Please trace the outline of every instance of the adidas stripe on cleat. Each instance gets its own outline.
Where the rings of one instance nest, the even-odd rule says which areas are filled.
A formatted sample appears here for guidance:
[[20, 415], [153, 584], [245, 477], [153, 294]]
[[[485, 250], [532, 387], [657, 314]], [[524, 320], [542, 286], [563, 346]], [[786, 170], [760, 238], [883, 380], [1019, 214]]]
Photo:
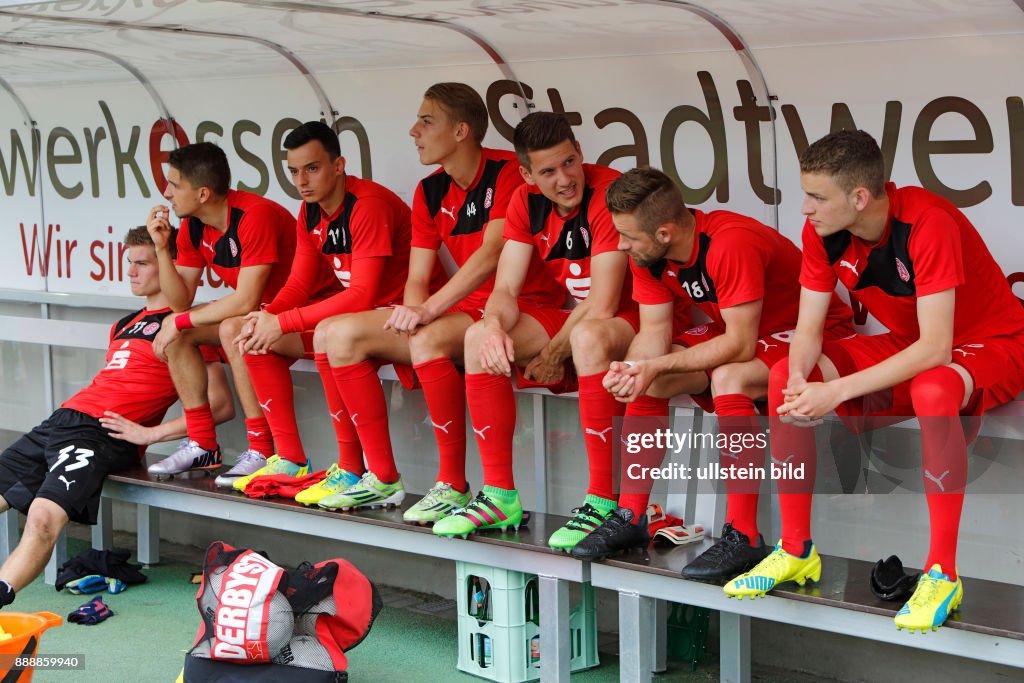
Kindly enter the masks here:
[[404, 521], [419, 524], [435, 523], [449, 514], [454, 510], [464, 507], [469, 504], [472, 499], [472, 495], [468, 489], [464, 492], [457, 491], [451, 484], [438, 481], [421, 500], [416, 503], [402, 514]]
[[192, 471], [211, 473], [222, 466], [222, 460], [219, 446], [212, 450], [207, 450], [201, 447], [197, 442], [190, 440], [182, 443], [178, 450], [168, 457], [148, 467], [148, 474], [158, 477], [168, 477]]
[[568, 522], [552, 534], [548, 541], [549, 547], [568, 552], [587, 536], [605, 522], [617, 506], [615, 501], [604, 499], [589, 493], [581, 506], [572, 510], [572, 516]]
[[809, 579], [815, 582], [819, 581], [821, 576], [821, 561], [813, 542], [805, 541], [805, 552], [803, 557], [797, 557], [783, 550], [780, 542], [773, 552], [749, 571], [731, 580], [723, 586], [723, 591], [730, 597], [761, 597], [780, 584], [793, 581], [802, 586]]
[[358, 482], [341, 492], [330, 495], [319, 501], [318, 506], [325, 509], [345, 511], [365, 507], [394, 507], [399, 505], [404, 501], [405, 491], [400, 477], [395, 483], [382, 483], [373, 472], [367, 471]]
[[961, 580], [951, 581], [939, 564], [934, 564], [929, 571], [921, 576], [910, 600], [897, 612], [894, 621], [898, 630], [908, 629], [912, 632], [919, 630], [922, 634], [929, 630], [935, 631], [946, 621], [950, 614], [958, 609], [962, 601], [964, 592]]
[[328, 496], [342, 492], [360, 482], [360, 476], [341, 468], [336, 464], [331, 464], [324, 479], [299, 492], [295, 497], [296, 502], [309, 506], [317, 505], [322, 500]]
[[292, 462], [277, 455], [273, 455], [268, 458], [265, 466], [248, 475], [240, 477], [232, 483], [232, 489], [239, 491], [244, 492], [246, 487], [251, 480], [258, 476], [275, 475], [283, 475], [297, 477], [302, 477], [307, 475], [309, 471], [309, 463], [299, 464]]
[[[433, 534], [448, 537], [460, 536], [466, 537], [471, 533], [482, 530], [499, 529], [506, 531], [510, 528], [518, 529], [523, 517], [522, 507], [517, 491], [508, 492], [491, 486], [485, 486], [466, 507], [453, 510], [448, 516], [436, 522], [433, 528]], [[511, 492], [512, 499], [505, 503], [501, 498], [508, 498]]]

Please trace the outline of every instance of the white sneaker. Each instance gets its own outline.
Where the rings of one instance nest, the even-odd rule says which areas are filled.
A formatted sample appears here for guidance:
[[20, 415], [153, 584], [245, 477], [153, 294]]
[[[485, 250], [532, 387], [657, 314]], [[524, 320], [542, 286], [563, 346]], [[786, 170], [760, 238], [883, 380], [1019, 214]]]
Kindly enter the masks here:
[[219, 446], [212, 450], [206, 450], [194, 441], [190, 440], [168, 457], [148, 467], [148, 473], [155, 476], [167, 477], [189, 471], [213, 471], [223, 466]]
[[267, 457], [255, 450], [249, 449], [240, 454], [234, 466], [229, 470], [215, 479], [215, 486], [226, 488], [231, 488], [236, 480], [244, 476], [250, 475], [267, 465]]

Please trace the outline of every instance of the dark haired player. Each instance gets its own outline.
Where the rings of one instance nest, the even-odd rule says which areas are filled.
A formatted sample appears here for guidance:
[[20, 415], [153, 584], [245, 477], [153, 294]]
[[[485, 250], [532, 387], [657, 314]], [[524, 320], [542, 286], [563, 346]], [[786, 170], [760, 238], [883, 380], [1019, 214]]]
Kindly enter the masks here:
[[[41, 573], [63, 528], [70, 520], [95, 525], [104, 478], [109, 474], [136, 466], [144, 452], [136, 443], [152, 443], [153, 430], [168, 441], [185, 435], [185, 420], [181, 417], [160, 425], [165, 412], [178, 398], [166, 364], [156, 358], [152, 346], [163, 319], [172, 313], [160, 289], [159, 266], [151, 238], [143, 226], [127, 232], [128, 275], [133, 295], [146, 298], [146, 306], [112, 325], [105, 366], [94, 378], [92, 383], [64, 402], [51, 416], [6, 449], [0, 456], [0, 512], [12, 508], [28, 515], [21, 540], [0, 568], [0, 606], [11, 604], [17, 592]], [[219, 422], [233, 418], [233, 405], [224, 373], [218, 362], [206, 364], [210, 402]]]
[[[165, 196], [176, 215], [183, 219], [177, 234], [177, 257], [172, 261], [169, 248], [171, 229], [167, 205], [152, 208], [147, 222], [161, 265], [161, 288], [175, 314], [166, 318], [153, 346], [158, 357], [167, 360], [186, 415], [189, 441], [172, 455], [148, 468], [153, 475], [167, 476], [193, 469], [210, 469], [221, 465], [221, 455], [209, 405], [206, 401], [206, 382], [199, 345], [222, 346], [232, 368], [236, 391], [245, 413], [249, 447], [230, 471], [218, 478], [221, 484], [262, 467], [274, 448], [263, 412], [249, 381], [242, 356], [231, 345], [235, 333], [221, 321], [253, 311], [262, 303], [269, 302], [286, 280], [295, 247], [294, 218], [280, 205], [251, 193], [230, 189], [230, 169], [224, 152], [212, 143], [195, 143], [170, 152]], [[215, 301], [191, 308], [203, 271], [207, 267], [233, 291]]]
[[[760, 596], [782, 582], [818, 580], [822, 564], [811, 538], [810, 517], [816, 460], [814, 431], [805, 428], [833, 410], [844, 416], [917, 416], [920, 422], [922, 462], [931, 533], [926, 569], [912, 596], [895, 617], [896, 627], [922, 631], [939, 627], [963, 600], [963, 587], [956, 568], [956, 550], [967, 475], [966, 439], [959, 415], [976, 415], [1014, 399], [1024, 388], [1024, 311], [976, 229], [952, 203], [924, 189], [885, 183], [883, 157], [875, 140], [864, 131], [841, 131], [824, 137], [807, 148], [800, 160], [805, 216], [799, 321], [788, 359], [772, 367], [769, 394], [770, 413], [779, 417], [771, 426], [772, 457], [804, 465], [809, 475], [803, 482], [779, 482], [783, 539], [767, 559], [723, 587], [728, 596]], [[838, 280], [890, 332], [830, 341], [822, 335], [827, 303]], [[889, 406], [883, 411], [872, 410], [881, 397]]]
[[324, 122], [314, 121], [297, 126], [283, 140], [292, 181], [304, 200], [298, 216], [295, 257], [287, 283], [263, 310], [246, 315], [244, 324], [236, 319], [241, 346], [260, 404], [272, 405], [266, 414], [278, 451], [277, 458], [263, 470], [237, 480], [233, 486], [241, 491], [253, 476], [298, 472], [308, 463], [298, 434], [289, 366], [294, 359], [313, 354], [324, 386], [330, 418], [339, 444], [338, 462], [329, 469], [326, 479], [298, 493], [296, 501], [310, 506], [359, 482], [364, 471], [362, 451], [355, 429], [340, 396], [325, 353], [324, 330], [337, 316], [393, 306], [400, 301], [408, 272], [411, 226], [410, 209], [397, 195], [378, 183], [348, 175], [336, 133]]
[[[548, 543], [566, 552], [604, 521], [617, 506], [613, 487], [612, 418], [623, 414], [619, 403], [602, 388], [601, 381], [611, 358], [621, 358], [639, 324], [626, 277], [627, 258], [617, 251], [617, 235], [604, 201], [605, 188], [619, 173], [606, 167], [586, 164], [566, 116], [557, 113], [535, 112], [522, 119], [512, 137], [525, 185], [516, 190], [510, 202], [504, 227], [505, 243], [499, 263], [494, 289], [487, 303], [484, 319], [467, 330], [465, 351], [467, 399], [484, 471], [484, 488], [471, 504], [435, 524], [434, 533], [448, 536], [519, 525], [523, 510], [513, 478], [513, 434], [516, 422], [516, 401], [510, 379], [515, 372], [519, 385], [546, 386], [557, 392], [576, 390], [578, 378], [580, 415], [589, 462], [590, 480], [584, 501], [567, 524], [553, 533]], [[554, 285], [540, 298], [521, 297], [525, 287], [546, 281]], [[572, 311], [562, 308], [567, 293], [576, 302]]]
[[[666, 418], [670, 396], [688, 393], [707, 409], [713, 409], [730, 443], [748, 444], [746, 448], [720, 451], [722, 466], [764, 467], [764, 451], [756, 437], [760, 429], [754, 402], [765, 398], [771, 364], [785, 358], [798, 310], [799, 287], [792, 276], [800, 264], [800, 251], [787, 238], [752, 218], [726, 211], [688, 210], [680, 190], [670, 177], [657, 169], [634, 169], [621, 176], [608, 188], [607, 203], [620, 235], [620, 246], [632, 259], [634, 298], [640, 303], [641, 329], [625, 357], [630, 363], [613, 363], [604, 384], [612, 394], [627, 402], [625, 432], [633, 430], [633, 417]], [[766, 554], [756, 523], [758, 483], [728, 481], [728, 518], [720, 540], [683, 570], [684, 577], [708, 579], [729, 576], [752, 566]], [[651, 480], [629, 480], [627, 462], [649, 467], [659, 467], [665, 450], [644, 449], [634, 457], [624, 456], [620, 510], [573, 550], [582, 559], [599, 559], [621, 550], [647, 546], [646, 516]], [[835, 295], [827, 304], [828, 335], [837, 336], [852, 333], [851, 312]], [[711, 322], [677, 335], [673, 331], [672, 311], [688, 312], [698, 308]]]

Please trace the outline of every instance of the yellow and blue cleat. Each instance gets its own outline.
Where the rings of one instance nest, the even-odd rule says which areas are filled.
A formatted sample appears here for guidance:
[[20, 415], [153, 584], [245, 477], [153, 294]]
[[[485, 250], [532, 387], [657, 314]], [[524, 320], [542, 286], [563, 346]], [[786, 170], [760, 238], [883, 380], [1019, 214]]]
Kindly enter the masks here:
[[897, 613], [894, 620], [896, 627], [900, 630], [906, 628], [913, 632], [918, 629], [922, 634], [929, 630], [935, 631], [945, 622], [951, 613], [957, 610], [963, 599], [963, 587], [959, 576], [955, 582], [950, 580], [947, 574], [943, 574], [940, 564], [934, 564], [928, 572], [921, 576], [911, 598]]
[[749, 571], [731, 580], [723, 586], [723, 591], [730, 597], [761, 597], [781, 583], [793, 581], [802, 587], [809, 579], [815, 582], [819, 581], [821, 576], [821, 560], [813, 543], [809, 541], [805, 542], [805, 551], [802, 557], [795, 556], [783, 550], [780, 540], [774, 551]]
[[240, 477], [232, 483], [232, 488], [237, 491], [244, 492], [246, 487], [251, 480], [259, 476], [278, 475], [285, 475], [295, 477], [305, 477], [309, 472], [309, 463], [300, 464], [292, 462], [277, 455], [273, 455], [268, 458], [265, 466], [248, 475]]

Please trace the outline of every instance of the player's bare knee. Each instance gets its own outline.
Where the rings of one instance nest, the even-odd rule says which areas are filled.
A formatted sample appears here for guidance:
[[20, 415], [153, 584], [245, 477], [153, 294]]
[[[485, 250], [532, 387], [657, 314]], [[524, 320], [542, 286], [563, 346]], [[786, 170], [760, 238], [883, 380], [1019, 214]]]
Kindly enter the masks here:
[[342, 318], [334, 320], [324, 321], [316, 329], [314, 341], [318, 333], [321, 337], [321, 343], [332, 365], [345, 365], [358, 362], [359, 348], [359, 331], [357, 326], [350, 320]]
[[45, 499], [37, 499], [30, 507], [26, 517], [25, 536], [31, 535], [44, 542], [52, 545], [56, 541], [68, 520], [67, 514], [57, 504]]
[[411, 359], [415, 364], [427, 362], [437, 358], [450, 356], [452, 343], [450, 328], [446, 329], [442, 326], [431, 324], [423, 327], [409, 338], [409, 347]]
[[218, 334], [222, 347], [227, 348], [233, 346], [232, 341], [239, 335], [244, 324], [244, 318], [240, 316], [228, 318], [221, 322], [218, 329]]
[[572, 357], [578, 369], [581, 374], [592, 374], [607, 368], [610, 352], [613, 342], [608, 321], [590, 320], [583, 320], [576, 324], [570, 334], [570, 341]]
[[745, 364], [735, 363], [729, 363], [713, 369], [711, 373], [711, 386], [713, 395], [717, 396], [733, 394], [749, 394], [751, 388], [750, 373]]
[[467, 358], [476, 356], [480, 349], [486, 336], [486, 328], [483, 321], [478, 321], [470, 326], [467, 330], [464, 339], [464, 350]]
[[323, 353], [327, 353], [328, 341], [328, 331], [327, 333], [328, 324], [326, 321], [322, 321], [314, 328], [313, 343], [314, 353], [320, 354]]

